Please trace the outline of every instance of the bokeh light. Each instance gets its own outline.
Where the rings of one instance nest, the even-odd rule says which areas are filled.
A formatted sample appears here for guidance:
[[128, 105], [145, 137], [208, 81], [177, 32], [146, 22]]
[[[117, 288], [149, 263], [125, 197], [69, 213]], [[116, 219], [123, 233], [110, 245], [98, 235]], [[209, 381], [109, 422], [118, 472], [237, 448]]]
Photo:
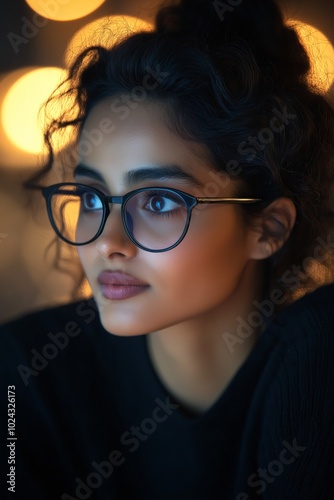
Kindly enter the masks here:
[[[37, 157], [18, 148], [10, 141], [4, 131], [4, 127], [0, 123], [0, 141], [1, 147], [0, 166], [10, 169], [14, 168], [17, 169], [22, 169], [33, 168], [37, 166]], [[12, 85], [22, 76], [26, 74], [28, 69], [25, 67], [13, 71], [1, 74], [0, 79], [0, 122], [1, 120], [1, 111], [4, 99]], [[34, 69], [37, 67], [30, 66], [29, 71]]]
[[76, 32], [70, 41], [65, 53], [65, 62], [66, 66], [70, 66], [79, 53], [89, 46], [98, 45], [108, 48], [112, 47], [116, 43], [130, 34], [140, 31], [151, 31], [153, 28], [152, 24], [139, 18], [128, 16], [114, 15], [116, 16], [109, 16], [98, 19], [86, 25]]
[[103, 4], [105, 0], [26, 0], [27, 4], [40, 15], [46, 18], [58, 21], [68, 21], [81, 18], [93, 12]]
[[310, 83], [318, 87], [320, 91], [327, 92], [333, 83], [334, 79], [334, 50], [333, 46], [328, 39], [323, 33], [313, 26], [296, 20], [289, 20], [288, 24], [296, 29], [299, 36], [309, 55], [311, 63], [311, 71], [309, 77]]
[[17, 148], [36, 155], [45, 151], [43, 137], [43, 128], [44, 122], [43, 115], [40, 111], [41, 107], [51, 94], [65, 77], [66, 73], [64, 69], [53, 67], [48, 67], [29, 70], [12, 85], [4, 98], [1, 111], [1, 119], [3, 128], [8, 138]]

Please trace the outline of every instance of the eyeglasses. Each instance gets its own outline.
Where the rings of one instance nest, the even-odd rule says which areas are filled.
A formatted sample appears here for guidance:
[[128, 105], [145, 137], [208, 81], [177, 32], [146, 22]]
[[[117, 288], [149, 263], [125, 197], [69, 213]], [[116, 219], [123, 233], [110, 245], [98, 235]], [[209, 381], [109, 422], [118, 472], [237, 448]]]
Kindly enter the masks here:
[[162, 252], [170, 250], [178, 245], [186, 235], [190, 222], [192, 210], [196, 205], [204, 203], [236, 203], [245, 204], [258, 202], [262, 200], [257, 198], [196, 197], [175, 189], [159, 187], [150, 187], [137, 189], [129, 192], [123, 196], [107, 196], [97, 189], [86, 185], [75, 183], [61, 183], [46, 187], [33, 186], [40, 189], [46, 201], [48, 215], [52, 226], [59, 238], [72, 245], [79, 246], [89, 244], [98, 238], [102, 233], [111, 210], [110, 204], [121, 204], [121, 215], [124, 228], [128, 237], [137, 247], [150, 252]]

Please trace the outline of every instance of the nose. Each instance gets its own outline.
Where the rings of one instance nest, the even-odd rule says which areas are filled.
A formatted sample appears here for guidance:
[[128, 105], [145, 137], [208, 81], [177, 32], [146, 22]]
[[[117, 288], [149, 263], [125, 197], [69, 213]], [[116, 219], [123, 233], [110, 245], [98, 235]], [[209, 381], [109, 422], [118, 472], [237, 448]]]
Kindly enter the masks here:
[[112, 205], [102, 233], [96, 240], [96, 249], [99, 254], [107, 260], [116, 254], [119, 256], [130, 258], [135, 256], [138, 249], [134, 243], [129, 238], [123, 225], [120, 206]]

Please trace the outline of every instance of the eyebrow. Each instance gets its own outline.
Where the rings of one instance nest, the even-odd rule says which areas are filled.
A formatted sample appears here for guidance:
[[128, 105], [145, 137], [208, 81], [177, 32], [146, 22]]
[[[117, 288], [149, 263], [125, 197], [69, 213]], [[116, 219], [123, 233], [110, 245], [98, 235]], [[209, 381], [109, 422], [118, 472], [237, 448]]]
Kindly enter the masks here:
[[93, 169], [83, 164], [79, 164], [75, 167], [73, 176], [83, 176], [88, 177], [92, 179], [100, 181], [106, 184], [106, 182], [104, 178], [100, 173]]
[[[203, 185], [200, 181], [177, 165], [171, 164], [172, 165], [167, 165], [137, 168], [129, 171], [124, 175], [124, 181], [126, 185], [132, 186], [146, 181], [157, 180], [185, 180], [192, 185], [196, 187], [203, 187]], [[107, 184], [103, 176], [94, 169], [80, 163], [74, 170], [74, 176], [82, 175], [102, 182]]]

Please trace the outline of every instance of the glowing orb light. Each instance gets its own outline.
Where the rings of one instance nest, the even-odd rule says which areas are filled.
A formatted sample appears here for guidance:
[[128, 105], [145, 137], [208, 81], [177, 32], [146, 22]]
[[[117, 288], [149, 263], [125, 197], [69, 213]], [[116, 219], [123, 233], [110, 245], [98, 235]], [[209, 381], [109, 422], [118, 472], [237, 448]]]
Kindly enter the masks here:
[[116, 15], [114, 16], [109, 16], [98, 19], [86, 25], [75, 33], [69, 43], [65, 53], [65, 62], [66, 66], [70, 66], [78, 54], [88, 47], [98, 45], [106, 48], [110, 48], [116, 43], [131, 34], [141, 31], [151, 31], [153, 28], [152, 24], [136, 17]]
[[66, 73], [63, 69], [52, 67], [40, 68], [29, 71], [18, 79], [10, 88], [3, 101], [1, 112], [1, 119], [4, 131], [11, 142], [20, 149], [30, 153], [36, 154], [44, 152], [43, 130], [44, 120], [40, 108], [65, 77]]
[[310, 25], [299, 21], [289, 20], [288, 25], [295, 28], [301, 40], [309, 55], [311, 64], [311, 71], [309, 77], [309, 81], [323, 92], [327, 92], [334, 80], [334, 50], [333, 46], [325, 35], [321, 31]]
[[51, 20], [62, 21], [71, 21], [85, 16], [93, 12], [103, 4], [105, 0], [26, 0], [27, 4], [40, 15]]

